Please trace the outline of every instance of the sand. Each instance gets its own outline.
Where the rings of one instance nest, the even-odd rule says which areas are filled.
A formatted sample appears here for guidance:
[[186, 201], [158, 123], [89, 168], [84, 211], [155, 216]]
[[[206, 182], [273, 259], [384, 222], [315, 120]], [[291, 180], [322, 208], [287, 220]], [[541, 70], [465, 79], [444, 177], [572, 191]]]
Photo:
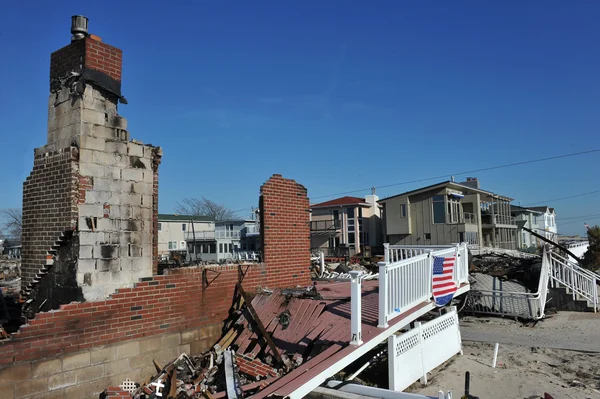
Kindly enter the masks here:
[[[464, 377], [466, 370], [471, 372], [471, 394], [486, 399], [539, 398], [548, 392], [554, 399], [571, 398], [600, 398], [600, 314], [562, 312], [531, 327], [526, 327], [521, 323], [505, 319], [471, 318], [461, 321], [461, 331], [464, 337], [463, 348], [463, 356], [456, 357], [430, 373], [428, 386], [422, 387], [420, 383], [415, 384], [406, 391], [433, 395], [440, 389], [445, 391], [452, 390], [455, 398], [460, 398], [464, 393]], [[500, 342], [497, 368], [492, 368], [493, 342]]]

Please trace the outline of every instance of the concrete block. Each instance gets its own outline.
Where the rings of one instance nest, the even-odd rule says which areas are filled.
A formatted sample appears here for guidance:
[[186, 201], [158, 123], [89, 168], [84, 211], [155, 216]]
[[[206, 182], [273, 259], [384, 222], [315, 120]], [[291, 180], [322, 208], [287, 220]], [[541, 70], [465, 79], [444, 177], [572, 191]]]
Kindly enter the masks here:
[[99, 285], [103, 285], [110, 284], [111, 280], [111, 272], [107, 271], [98, 271], [94, 276], [94, 284]]
[[199, 335], [199, 330], [195, 329], [196, 330], [190, 330], [181, 332], [181, 344], [188, 344], [199, 339], [200, 333]]
[[[103, 204], [111, 201], [112, 197], [112, 193], [109, 191], [98, 191], [98, 188], [95, 187], [94, 190], [86, 191], [85, 204]], [[112, 211], [111, 214], [112, 217]]]
[[[90, 259], [92, 258], [92, 254], [90, 251], [90, 255], [88, 259], [84, 259], [80, 257], [80, 258], [77, 263], [77, 271], [80, 273], [96, 273], [97, 269], [97, 260], [95, 259]], [[93, 247], [91, 246], [86, 246], [86, 248], [92, 248], [92, 252], [93, 251]]]
[[64, 390], [60, 389], [58, 390], [49, 392], [44, 394], [40, 396], [36, 396], [36, 399], [64, 399]]
[[142, 194], [141, 206], [142, 206], [149, 209], [152, 207], [152, 195], [150, 194]]
[[61, 389], [77, 384], [77, 373], [76, 369], [71, 371], [63, 372], [50, 376], [48, 380], [48, 390], [54, 390]]
[[[100, 139], [109, 140], [116, 140], [118, 137], [116, 129], [108, 126], [100, 125], [94, 125], [95, 127], [93, 132], [93, 136]], [[105, 150], [108, 152], [115, 152], [110, 145], [110, 141], [105, 141]]]
[[143, 179], [143, 169], [125, 168], [127, 169], [123, 169], [121, 174], [123, 179], [125, 180], [138, 181], [142, 181]]
[[110, 378], [101, 378], [96, 380], [84, 383], [69, 387], [65, 389], [65, 399], [97, 399], [100, 393], [104, 391], [110, 384]]
[[105, 298], [105, 290], [103, 286], [85, 286], [85, 285], [81, 287], [82, 289], [82, 293], [84, 297], [87, 301], [91, 301], [98, 300]]
[[150, 169], [145, 169], [143, 173], [143, 182], [148, 183], [153, 183], [154, 175], [152, 170]]
[[77, 383], [79, 384], [85, 382], [91, 381], [103, 377], [104, 370], [104, 366], [101, 364], [96, 365], [78, 369], [76, 370], [77, 378]]
[[179, 333], [169, 333], [171, 334], [166, 334], [161, 336], [162, 346], [164, 348], [177, 348], [180, 344], [181, 346], [181, 334]]
[[108, 152], [102, 151], [98, 151], [94, 150], [92, 156], [92, 162], [101, 165], [115, 165], [119, 163], [120, 162], [120, 158], [116, 156], [116, 154]]
[[[105, 218], [100, 216], [97, 220], [97, 230], [102, 231], [113, 231], [114, 229], [113, 219]], [[113, 217], [112, 214], [111, 217]]]
[[184, 353], [189, 354], [191, 349], [191, 348], [190, 344], [183, 344], [178, 347], [178, 352], [180, 353]]
[[55, 359], [34, 363], [32, 364], [31, 373], [31, 378], [45, 377], [62, 371], [62, 363], [60, 359]]
[[133, 276], [131, 272], [129, 271], [118, 270], [111, 273], [111, 284], [122, 286], [128, 286], [132, 285], [133, 281]]
[[192, 355], [198, 355], [204, 352], [209, 349], [213, 346], [215, 342], [214, 340], [210, 340], [207, 338], [199, 340], [190, 343], [190, 352], [188, 352]]
[[46, 392], [48, 388], [48, 379], [46, 376], [45, 378], [29, 379], [31, 380], [17, 382], [15, 385], [15, 397], [16, 399], [28, 397]]
[[[121, 257], [120, 260], [120, 269], [123, 271], [131, 272], [133, 269], [133, 262], [131, 258], [125, 257]], [[133, 275], [132, 273], [132, 277], [133, 279]]]
[[[103, 232], [91, 231], [80, 230], [79, 237], [79, 241], [80, 245], [96, 245], [102, 242], [106, 242], [107, 235]], [[82, 227], [80, 223], [80, 229]]]
[[[141, 272], [141, 271], [145, 272], [152, 269], [152, 262], [147, 259], [148, 258], [143, 257], [140, 257], [136, 258], [130, 258], [132, 261], [132, 269], [131, 267], [132, 272]], [[144, 276], [140, 276], [140, 273], [133, 273], [138, 277], [146, 277]]]
[[[144, 353], [130, 358], [130, 363], [131, 369], [142, 369], [148, 366], [154, 364], [152, 363], [153, 357], [148, 353]], [[154, 368], [153, 373], [153, 375], [156, 371]]]
[[90, 350], [90, 361], [91, 365], [94, 365], [108, 362], [116, 359], [116, 350], [114, 346], [109, 346], [102, 348], [98, 348]]
[[[127, 143], [118, 141], [107, 141], [106, 144], [106, 151], [109, 152], [128, 155], [127, 154]], [[110, 129], [112, 136], [113, 134], [112, 139], [115, 139], [115, 130], [112, 128], [106, 128], [107, 130]]]
[[114, 257], [116, 258], [108, 259], [98, 259], [97, 262], [97, 267], [98, 271], [103, 272], [113, 272], [120, 271], [120, 265], [118, 257]]
[[128, 155], [132, 156], [143, 157], [144, 155], [144, 146], [141, 144], [130, 142], [127, 145], [128, 151]]
[[85, 108], [81, 110], [81, 120], [98, 125], [105, 125], [106, 121], [105, 113], [104, 112], [100, 112], [86, 108]]
[[100, 204], [82, 204], [78, 206], [80, 216], [89, 217], [95, 217], [102, 218], [103, 214], [103, 206]]
[[140, 345], [139, 341], [132, 341], [120, 344], [115, 347], [116, 351], [117, 358], [123, 358], [136, 356], [140, 354]]
[[119, 186], [119, 181], [109, 178], [103, 177], [101, 178], [95, 178], [94, 181], [94, 191], [104, 191], [109, 192], [118, 191], [120, 187]]
[[0, 383], [21, 381], [25, 381], [31, 379], [31, 364], [30, 363], [14, 366], [8, 368], [0, 369]]
[[119, 288], [128, 288], [117, 285], [109, 284], [104, 286], [103, 287], [104, 297], [107, 298], [111, 295], [115, 293]]
[[[81, 260], [86, 259], [90, 259], [94, 258], [93, 252], [94, 250], [94, 246], [90, 245], [80, 245], [79, 250], [79, 257], [80, 261], [79, 264], [81, 265]], [[95, 261], [93, 265], [95, 271]], [[81, 271], [81, 267], [77, 268]]]
[[104, 138], [99, 138], [91, 136], [87, 136], [83, 135], [80, 140], [80, 152], [82, 148], [83, 149], [98, 151], [102, 151], [102, 152], [106, 150], [106, 142]]
[[121, 359], [109, 362], [104, 364], [104, 376], [110, 376], [121, 373], [126, 372], [131, 369], [130, 364], [130, 358]]
[[62, 366], [63, 371], [66, 371], [88, 366], [90, 365], [90, 354], [91, 353], [87, 352], [80, 353], [65, 357], [62, 360], [63, 368]]
[[159, 336], [155, 336], [157, 337], [154, 337], [143, 339], [139, 341], [140, 345], [140, 354], [151, 354], [151, 356], [157, 351], [161, 349], [162, 345], [161, 337]]
[[84, 161], [85, 162], [80, 162], [80, 173], [82, 176], [101, 177], [105, 177], [105, 167], [88, 162]]

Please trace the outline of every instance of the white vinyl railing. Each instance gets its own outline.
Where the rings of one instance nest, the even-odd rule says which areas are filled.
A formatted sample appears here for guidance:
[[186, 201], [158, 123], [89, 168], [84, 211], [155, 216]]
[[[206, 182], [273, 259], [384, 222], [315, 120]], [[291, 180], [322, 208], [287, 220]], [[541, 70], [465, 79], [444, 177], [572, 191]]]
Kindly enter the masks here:
[[600, 276], [597, 274], [581, 267], [575, 263], [556, 253], [550, 252], [549, 259], [551, 263], [550, 276], [554, 282], [557, 282], [562, 285], [571, 290], [574, 300], [578, 296], [585, 298], [588, 302], [592, 304], [595, 312], [599, 310], [600, 305], [600, 301], [598, 297], [598, 284], [600, 284]]
[[388, 327], [388, 322], [419, 303], [428, 301], [433, 297], [432, 282], [433, 264], [435, 256], [456, 257], [453, 278], [454, 283], [458, 286], [468, 281], [468, 259], [467, 244], [463, 244], [450, 246], [412, 247], [408, 246], [395, 246], [384, 244], [385, 261], [379, 263], [379, 318], [378, 327], [383, 328]]

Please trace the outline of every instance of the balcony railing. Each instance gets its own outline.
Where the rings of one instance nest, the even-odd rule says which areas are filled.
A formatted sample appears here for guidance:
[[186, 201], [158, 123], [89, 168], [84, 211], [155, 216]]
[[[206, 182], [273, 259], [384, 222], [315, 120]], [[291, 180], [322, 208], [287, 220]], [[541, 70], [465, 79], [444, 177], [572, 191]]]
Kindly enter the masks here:
[[219, 230], [215, 231], [215, 237], [218, 239], [239, 239], [241, 235], [240, 231], [224, 230]]
[[196, 231], [194, 232], [190, 231], [186, 231], [185, 234], [185, 240], [188, 241], [193, 241], [194, 239], [197, 241], [215, 240], [215, 232], [213, 231]]
[[477, 224], [477, 215], [473, 213], [463, 212], [461, 216], [461, 223], [473, 224]]
[[515, 218], [511, 216], [506, 215], [492, 214], [482, 214], [482, 224], [497, 225], [501, 224], [502, 225], [516, 225]]
[[316, 221], [310, 221], [310, 230], [314, 232], [319, 232], [330, 231], [334, 232], [341, 229], [341, 220], [320, 220]]

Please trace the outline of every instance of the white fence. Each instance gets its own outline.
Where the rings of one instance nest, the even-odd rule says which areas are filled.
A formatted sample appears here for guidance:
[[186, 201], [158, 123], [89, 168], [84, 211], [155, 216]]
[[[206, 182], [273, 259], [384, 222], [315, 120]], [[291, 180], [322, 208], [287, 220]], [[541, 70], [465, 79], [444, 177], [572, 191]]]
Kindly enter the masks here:
[[389, 388], [395, 391], [402, 391], [419, 379], [425, 384], [427, 383], [427, 373], [440, 365], [458, 353], [462, 352], [462, 346], [457, 312], [455, 307], [444, 315], [426, 323], [415, 322], [415, 328], [406, 333], [399, 335], [392, 335], [388, 340], [388, 358]]
[[579, 296], [588, 301], [593, 307], [595, 312], [599, 310], [600, 305], [598, 295], [598, 285], [600, 282], [600, 276], [593, 272], [582, 268], [575, 263], [556, 253], [551, 252], [549, 255], [550, 264], [551, 264], [549, 272], [552, 279], [553, 283], [557, 282], [562, 285], [571, 290], [574, 300]]
[[468, 282], [468, 254], [467, 245], [465, 243], [452, 246], [413, 247], [385, 245], [385, 261], [379, 264], [379, 327], [384, 328], [388, 327], [388, 322], [419, 303], [427, 301], [432, 298], [433, 293], [432, 286], [432, 277], [434, 257], [455, 257], [455, 264], [453, 278], [454, 283], [458, 286]]

